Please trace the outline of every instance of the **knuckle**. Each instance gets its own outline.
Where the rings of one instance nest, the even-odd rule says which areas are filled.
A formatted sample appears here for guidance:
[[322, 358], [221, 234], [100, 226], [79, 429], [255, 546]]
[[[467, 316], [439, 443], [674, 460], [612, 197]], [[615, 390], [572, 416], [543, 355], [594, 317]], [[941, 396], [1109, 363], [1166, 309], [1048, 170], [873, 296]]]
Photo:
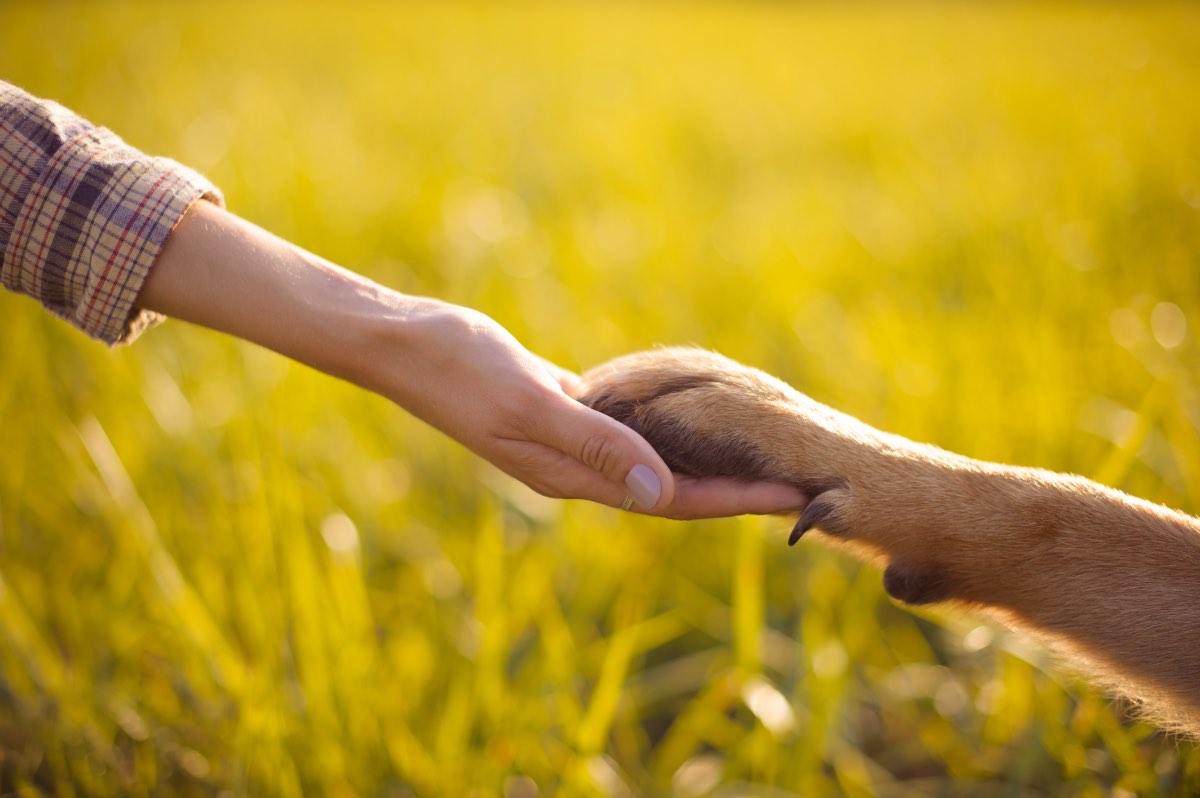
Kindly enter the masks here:
[[593, 434], [585, 438], [581, 445], [578, 455], [578, 459], [587, 466], [598, 472], [608, 475], [619, 467], [620, 453], [615, 441], [603, 434]]

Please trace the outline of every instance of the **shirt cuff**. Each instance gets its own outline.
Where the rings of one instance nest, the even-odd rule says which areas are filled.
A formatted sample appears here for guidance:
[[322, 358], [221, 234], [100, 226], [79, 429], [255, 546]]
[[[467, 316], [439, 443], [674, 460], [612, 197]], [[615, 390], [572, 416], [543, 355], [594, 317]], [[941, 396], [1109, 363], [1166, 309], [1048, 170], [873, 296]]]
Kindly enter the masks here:
[[219, 190], [202, 175], [171, 160], [146, 155], [128, 145], [108, 129], [93, 128], [67, 141], [48, 159], [15, 220], [3, 270], [20, 278], [19, 290], [39, 298], [47, 308], [81, 328], [85, 332], [112, 345], [127, 343], [164, 317], [134, 306], [142, 285], [174, 226], [193, 203], [201, 198], [223, 206], [224, 200]]

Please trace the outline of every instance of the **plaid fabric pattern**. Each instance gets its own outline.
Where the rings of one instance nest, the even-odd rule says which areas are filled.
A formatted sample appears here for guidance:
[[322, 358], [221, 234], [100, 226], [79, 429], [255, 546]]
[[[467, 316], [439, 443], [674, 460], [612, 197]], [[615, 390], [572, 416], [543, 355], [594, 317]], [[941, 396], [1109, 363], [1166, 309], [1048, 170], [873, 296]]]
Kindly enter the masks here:
[[0, 80], [0, 280], [6, 288], [38, 298], [49, 310], [109, 344], [127, 343], [162, 316], [135, 308], [136, 296], [172, 229], [191, 204], [201, 197], [223, 205], [221, 193], [201, 175], [169, 159], [148, 156], [127, 145], [112, 132], [95, 126], [55, 102], [41, 100]]

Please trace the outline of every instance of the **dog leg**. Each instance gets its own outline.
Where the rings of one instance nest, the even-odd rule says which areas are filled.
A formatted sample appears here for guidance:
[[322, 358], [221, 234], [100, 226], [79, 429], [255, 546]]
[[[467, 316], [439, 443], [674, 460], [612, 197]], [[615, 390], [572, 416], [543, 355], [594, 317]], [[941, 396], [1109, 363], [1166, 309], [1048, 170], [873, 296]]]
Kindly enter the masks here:
[[884, 567], [884, 587], [895, 599], [912, 604], [946, 602], [992, 612], [1033, 632], [1080, 660], [1109, 684], [1144, 703], [1171, 727], [1200, 735], [1200, 521], [1073, 476], [982, 462], [887, 434], [814, 401], [768, 375], [709, 352], [687, 349], [664, 349], [620, 358], [587, 373], [582, 401], [634, 427], [679, 473], [789, 482], [808, 492], [811, 500], [794, 527], [790, 543], [812, 529]]

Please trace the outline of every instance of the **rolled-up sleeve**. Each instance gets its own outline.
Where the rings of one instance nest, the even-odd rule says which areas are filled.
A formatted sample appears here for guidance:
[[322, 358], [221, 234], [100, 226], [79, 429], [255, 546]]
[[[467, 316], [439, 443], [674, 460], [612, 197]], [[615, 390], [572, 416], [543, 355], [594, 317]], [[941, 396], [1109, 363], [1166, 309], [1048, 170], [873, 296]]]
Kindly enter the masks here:
[[15, 87], [0, 81], [0, 280], [7, 289], [31, 296], [90, 335], [110, 344], [127, 343], [162, 317], [135, 307], [137, 296], [168, 235], [190, 205], [202, 198], [223, 205], [221, 192], [202, 175], [171, 160], [144, 155], [107, 129], [95, 127], [59, 104], [34, 97]]

